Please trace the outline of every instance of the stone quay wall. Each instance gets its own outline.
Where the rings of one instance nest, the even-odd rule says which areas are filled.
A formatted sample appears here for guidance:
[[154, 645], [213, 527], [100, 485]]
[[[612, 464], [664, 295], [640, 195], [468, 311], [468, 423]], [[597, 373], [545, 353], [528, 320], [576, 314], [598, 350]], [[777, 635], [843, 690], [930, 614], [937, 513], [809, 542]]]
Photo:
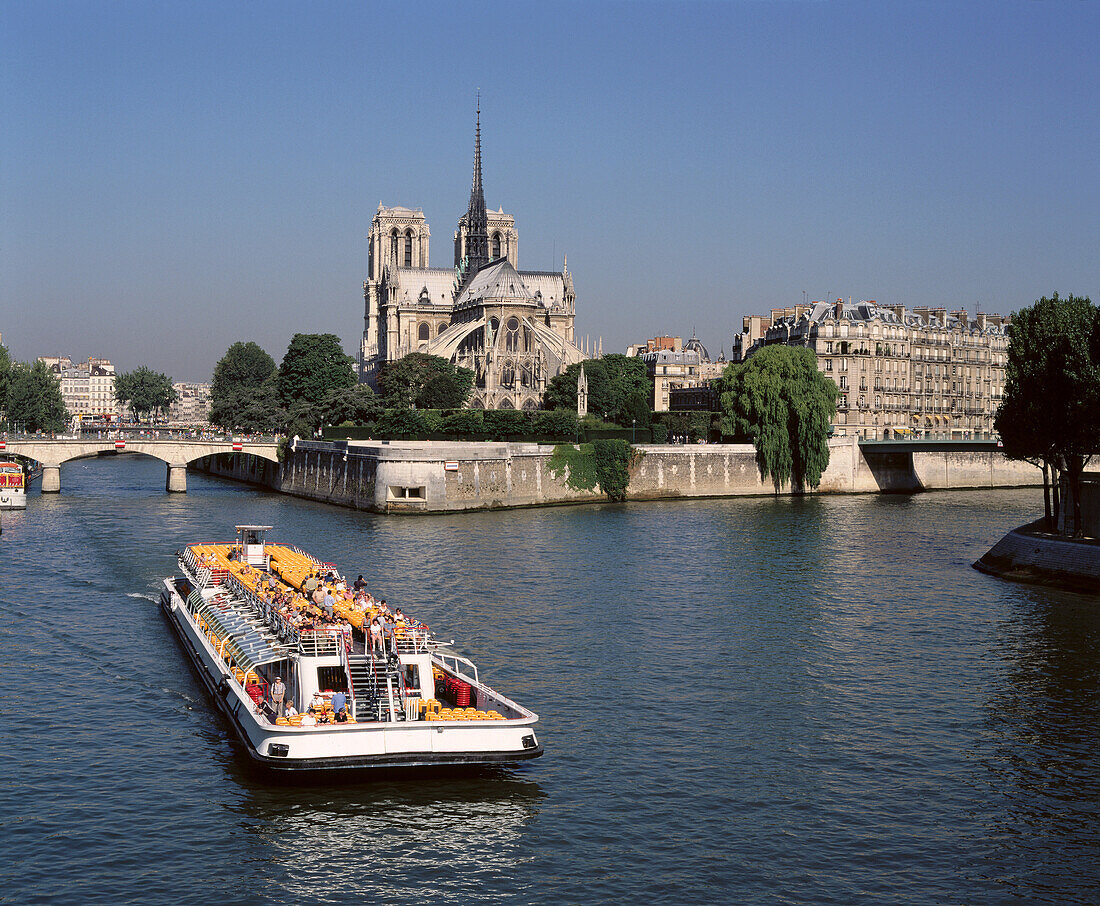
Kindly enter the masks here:
[[[239, 454], [218, 454], [193, 466], [198, 470], [314, 500], [383, 513], [428, 513], [605, 501], [603, 493], [575, 490], [547, 468], [554, 446], [522, 443], [368, 442], [297, 442], [279, 465]], [[998, 452], [862, 452], [855, 437], [830, 438], [830, 464], [816, 493], [918, 492], [922, 490], [1029, 486], [1041, 484], [1041, 472], [1028, 464], [1010, 461]], [[653, 445], [638, 447], [642, 454], [632, 471], [627, 499], [652, 499], [773, 495], [772, 483], [761, 481], [751, 444], [709, 445]]]
[[1045, 520], [1041, 519], [1011, 531], [973, 565], [980, 571], [1007, 579], [1054, 586], [1095, 594], [1100, 585], [1100, 541], [1093, 539], [1073, 539], [1050, 534], [1045, 531]]

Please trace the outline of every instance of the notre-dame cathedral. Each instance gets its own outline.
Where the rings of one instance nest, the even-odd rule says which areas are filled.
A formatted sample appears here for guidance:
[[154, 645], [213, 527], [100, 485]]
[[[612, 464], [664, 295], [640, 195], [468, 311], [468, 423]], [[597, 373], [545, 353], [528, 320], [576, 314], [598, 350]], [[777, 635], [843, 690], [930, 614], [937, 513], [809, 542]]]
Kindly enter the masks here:
[[429, 227], [421, 210], [379, 205], [369, 232], [368, 279], [364, 284], [365, 326], [360, 354], [360, 380], [374, 385], [380, 365], [416, 351], [441, 356], [476, 374], [469, 406], [490, 409], [536, 409], [549, 380], [586, 356], [574, 342], [575, 291], [567, 265], [560, 272], [518, 271], [518, 236], [512, 215], [486, 209], [482, 185], [480, 110], [476, 122], [473, 180], [469, 205], [454, 234], [454, 269], [429, 267]]

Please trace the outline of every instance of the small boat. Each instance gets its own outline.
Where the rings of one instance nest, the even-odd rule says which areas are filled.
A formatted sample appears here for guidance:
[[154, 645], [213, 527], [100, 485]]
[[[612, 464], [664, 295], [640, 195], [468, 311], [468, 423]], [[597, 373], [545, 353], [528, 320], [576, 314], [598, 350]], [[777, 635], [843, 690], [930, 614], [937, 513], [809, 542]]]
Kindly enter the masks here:
[[0, 461], [0, 509], [21, 509], [26, 507], [25, 477], [21, 463], [10, 461]]
[[[322, 562], [294, 546], [266, 541], [270, 526], [240, 525], [235, 542], [193, 544], [178, 553], [180, 576], [165, 579], [159, 601], [205, 685], [253, 761], [278, 772], [362, 771], [366, 769], [471, 766], [521, 761], [541, 756], [544, 751], [533, 730], [539, 716], [494, 690], [482, 680], [475, 665], [432, 634], [428, 627], [349, 584], [331, 563]], [[318, 585], [331, 597], [313, 597]]]

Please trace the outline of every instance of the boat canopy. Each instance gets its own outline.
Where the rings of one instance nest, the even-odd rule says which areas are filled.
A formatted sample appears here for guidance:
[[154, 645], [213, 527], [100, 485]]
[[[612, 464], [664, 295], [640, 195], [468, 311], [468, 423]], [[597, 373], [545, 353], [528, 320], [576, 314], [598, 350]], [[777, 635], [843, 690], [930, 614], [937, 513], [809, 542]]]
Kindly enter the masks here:
[[269, 627], [246, 616], [233, 608], [225, 598], [219, 596], [206, 601], [196, 590], [189, 598], [188, 602], [195, 614], [205, 620], [209, 628], [219, 639], [218, 646], [228, 652], [234, 664], [245, 670], [253, 669], [289, 657], [289, 647], [279, 643]]

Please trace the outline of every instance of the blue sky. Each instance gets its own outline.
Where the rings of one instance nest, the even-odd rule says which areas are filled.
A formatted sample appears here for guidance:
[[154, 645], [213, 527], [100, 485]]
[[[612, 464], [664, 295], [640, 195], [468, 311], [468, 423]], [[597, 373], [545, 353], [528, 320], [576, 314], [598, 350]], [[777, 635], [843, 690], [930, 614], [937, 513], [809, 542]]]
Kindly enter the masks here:
[[469, 195], [475, 88], [482, 88], [485, 198], [516, 217], [521, 268], [554, 269], [567, 252], [578, 292], [577, 330], [613, 351], [659, 333], [698, 334], [714, 352], [729, 345], [743, 315], [828, 295], [906, 304], [1012, 311], [1053, 290], [1100, 296], [1100, 7], [1094, 3], [843, 3], [802, 2], [502, 4], [5, 2], [0, 11], [0, 330], [14, 357], [106, 355], [125, 370], [145, 363], [185, 380], [204, 380], [232, 341], [253, 338], [280, 360], [294, 332], [334, 332], [355, 355], [362, 326], [367, 231], [378, 202], [423, 207], [432, 230], [432, 264], [450, 266], [452, 233]]

